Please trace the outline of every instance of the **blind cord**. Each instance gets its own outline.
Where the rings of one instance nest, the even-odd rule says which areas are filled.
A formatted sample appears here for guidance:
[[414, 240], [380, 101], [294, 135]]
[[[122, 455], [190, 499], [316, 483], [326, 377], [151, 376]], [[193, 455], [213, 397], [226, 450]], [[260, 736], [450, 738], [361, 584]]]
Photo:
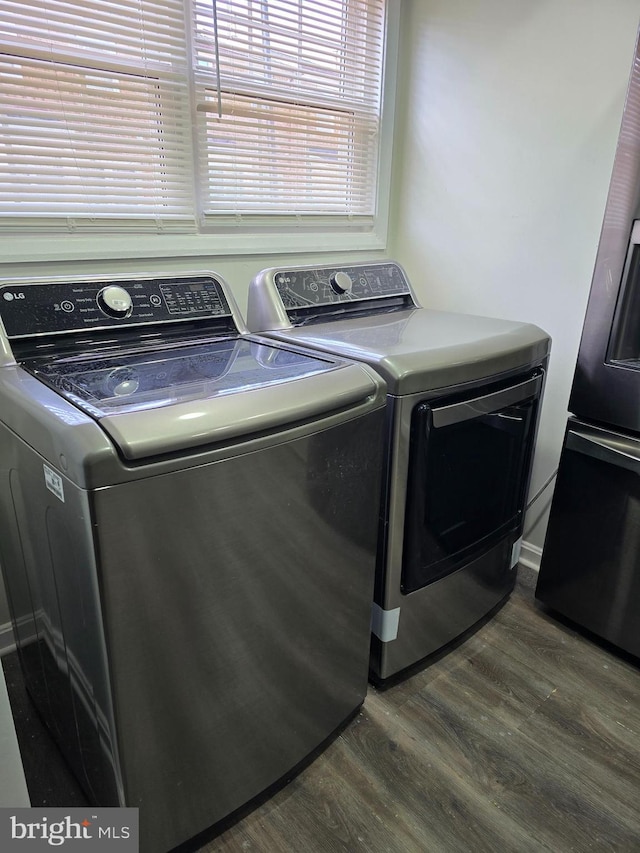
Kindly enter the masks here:
[[222, 119], [221, 83], [218, 29], [217, 4], [217, 0], [212, 0], [212, 11], [214, 34], [214, 41], [216, 68], [216, 82], [218, 109], [218, 118]]

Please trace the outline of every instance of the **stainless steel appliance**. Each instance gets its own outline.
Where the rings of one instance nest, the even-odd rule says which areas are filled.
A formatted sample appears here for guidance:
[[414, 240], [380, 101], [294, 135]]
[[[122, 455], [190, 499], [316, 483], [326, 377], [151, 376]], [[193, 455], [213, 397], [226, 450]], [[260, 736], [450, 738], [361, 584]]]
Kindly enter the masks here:
[[388, 389], [387, 447], [372, 624], [371, 674], [374, 681], [383, 681], [437, 651], [475, 625], [509, 594], [515, 581], [523, 514], [550, 338], [534, 325], [421, 309], [402, 269], [395, 263], [385, 262], [326, 268], [269, 269], [253, 280], [249, 291], [248, 326], [280, 341], [311, 347], [316, 352], [337, 354], [368, 364], [384, 378]]
[[567, 427], [543, 553], [536, 595], [542, 603], [623, 649], [640, 657], [640, 626], [636, 615], [640, 606], [640, 376], [640, 47], [637, 43], [622, 122], [569, 405], [571, 415]]
[[357, 710], [366, 694], [378, 511], [376, 496], [380, 486], [385, 398], [384, 384], [369, 367], [248, 336], [228, 289], [215, 274], [143, 276], [109, 280], [7, 282], [0, 286], [0, 554], [24, 676], [33, 699], [93, 803], [140, 807], [141, 850], [160, 853], [219, 821], [288, 774]]

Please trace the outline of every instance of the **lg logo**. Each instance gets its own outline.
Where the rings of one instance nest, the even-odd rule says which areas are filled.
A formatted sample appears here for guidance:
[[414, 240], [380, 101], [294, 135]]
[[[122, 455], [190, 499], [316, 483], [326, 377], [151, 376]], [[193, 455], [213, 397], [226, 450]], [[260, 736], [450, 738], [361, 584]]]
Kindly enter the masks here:
[[13, 293], [8, 291], [3, 292], [3, 298], [7, 301], [12, 301], [15, 299], [25, 299], [25, 294], [22, 292]]

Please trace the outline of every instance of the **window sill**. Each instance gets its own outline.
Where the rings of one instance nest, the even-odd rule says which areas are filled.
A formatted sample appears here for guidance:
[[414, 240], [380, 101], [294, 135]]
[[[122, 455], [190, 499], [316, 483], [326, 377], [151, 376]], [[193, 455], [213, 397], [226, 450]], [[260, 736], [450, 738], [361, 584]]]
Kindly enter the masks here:
[[215, 257], [296, 254], [327, 252], [378, 251], [386, 248], [386, 236], [376, 232], [314, 233], [295, 233], [292, 229], [291, 233], [269, 234], [182, 235], [142, 234], [100, 236], [88, 234], [34, 235], [0, 235], [0, 256], [2, 264], [13, 264], [64, 261], [177, 258]]

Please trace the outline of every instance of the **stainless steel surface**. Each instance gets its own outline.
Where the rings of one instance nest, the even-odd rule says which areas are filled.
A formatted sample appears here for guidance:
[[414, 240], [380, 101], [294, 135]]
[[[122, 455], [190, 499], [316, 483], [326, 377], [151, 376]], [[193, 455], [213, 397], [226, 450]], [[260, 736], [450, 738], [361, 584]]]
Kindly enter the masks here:
[[640, 474], [640, 443], [632, 437], [589, 425], [579, 425], [574, 421], [572, 426], [568, 429], [565, 442], [567, 448], [639, 474]]
[[[321, 357], [322, 370], [252, 387], [245, 371], [237, 372], [231, 394], [209, 399], [205, 383], [190, 400], [146, 409], [140, 396], [140, 428], [149, 434], [144, 456], [125, 461], [116, 440], [119, 415], [82, 412], [75, 392], [62, 396], [16, 364], [0, 367], [0, 556], [25, 677], [33, 697], [85, 789], [98, 804], [140, 806], [142, 852], [162, 853], [221, 819], [290, 772], [355, 711], [365, 696], [369, 655], [369, 629], [377, 543], [385, 386], [371, 368]], [[241, 338], [269, 376], [276, 374], [278, 349], [265, 340]], [[187, 448], [171, 411], [187, 422], [205, 421]], [[234, 431], [228, 400], [240, 397], [243, 384], [247, 400], [232, 410], [240, 420]], [[128, 441], [138, 428], [126, 424]], [[162, 361], [161, 334], [156, 352]], [[219, 432], [218, 415], [227, 428]]]
[[12, 433], [20, 436], [29, 446], [38, 448], [42, 456], [79, 486], [86, 488], [131, 477], [131, 473], [122, 468], [115, 447], [106, 434], [96, 426], [96, 422], [86, 414], [17, 366], [6, 365], [0, 369], [0, 399], [2, 403], [0, 418]]
[[640, 624], [638, 618], [640, 607], [640, 481], [637, 462], [640, 458], [640, 439], [601, 430], [594, 431], [590, 425], [571, 417], [568, 427], [567, 440], [563, 449], [535, 597], [555, 611], [633, 655], [640, 657]]
[[[397, 640], [382, 643], [376, 636], [372, 637], [372, 668], [377, 678], [383, 680], [398, 673], [429, 655], [437, 652], [477, 623], [504, 599], [512, 591], [517, 575], [516, 566], [511, 565], [510, 554], [517, 535], [504, 539], [488, 552], [452, 574], [424, 588], [398, 598], [400, 609]], [[389, 578], [388, 591], [395, 592], [395, 578]]]
[[76, 774], [95, 801], [108, 806], [123, 804], [123, 792], [119, 780], [119, 764], [98, 584], [90, 494], [57, 471], [62, 483], [62, 498], [47, 487], [43, 458], [0, 423], [0, 556], [17, 645], [28, 688], [58, 741], [65, 745], [66, 756]]
[[[328, 736], [364, 698], [368, 667], [370, 605], [373, 587], [382, 410], [371, 408], [367, 415], [298, 427], [292, 436], [278, 433], [269, 447], [156, 477], [151, 465], [144, 480], [85, 492], [64, 479], [64, 504], [46, 488], [40, 457], [4, 430], [2, 561], [15, 613], [36, 639], [20, 650], [43, 701], [56, 704], [43, 710], [69, 748], [73, 748], [75, 722], [93, 713], [93, 724], [80, 725], [81, 733], [99, 733], [99, 744], [82, 742], [75, 755], [75, 772], [87, 775], [100, 803], [115, 804], [103, 791], [118, 764], [105, 692], [110, 673], [124, 803], [140, 806], [146, 850], [164, 850], [218, 820], [276, 780]], [[29, 626], [31, 603], [36, 608], [36, 627]], [[101, 561], [93, 560], [92, 529]], [[101, 591], [101, 610], [96, 611], [98, 586]]]
[[484, 395], [465, 402], [433, 407], [433, 424], [435, 428], [443, 427], [481, 416], [511, 405], [535, 395], [539, 394], [543, 383], [543, 377], [539, 376], [503, 390]]
[[324, 374], [309, 375], [305, 380], [243, 391], [217, 397], [201, 398], [196, 407], [190, 402], [157, 409], [151, 417], [149, 411], [140, 411], [100, 418], [101, 424], [121, 449], [125, 457], [133, 460], [212, 443], [235, 440], [239, 437], [277, 428], [298, 421], [342, 410], [376, 396], [376, 387], [371, 377], [363, 374], [358, 365], [351, 365], [335, 370], [327, 370]]
[[[176, 843], [226, 815], [279, 778], [326, 738], [365, 698], [368, 664], [368, 637], [378, 514], [369, 510], [378, 490], [378, 446], [381, 411], [327, 430], [314, 430], [308, 435], [261, 451], [200, 467], [94, 493], [104, 606], [124, 780], [128, 805], [140, 805], [147, 834]], [[143, 506], [145, 535], [138, 534]]]
[[622, 281], [629, 241], [635, 219], [640, 218], [640, 40], [636, 47], [606, 207], [569, 406], [570, 411], [583, 419], [596, 421], [640, 433], [640, 372], [607, 362], [607, 352]]
[[[441, 648], [486, 615], [511, 590], [515, 577], [511, 556], [521, 531], [511, 529], [497, 545], [487, 547], [485, 554], [439, 581], [405, 595], [401, 590], [412, 413], [416, 405], [432, 399], [476, 392], [479, 401], [488, 396], [490, 411], [542, 392], [544, 377], [523, 381], [517, 379], [536, 366], [546, 369], [550, 345], [549, 336], [533, 325], [398, 305], [395, 295], [372, 301], [366, 312], [336, 313], [333, 305], [313, 302], [312, 322], [293, 324], [301, 291], [314, 282], [304, 277], [286, 306], [282, 295], [287, 286], [288, 270], [265, 270], [253, 280], [249, 293], [248, 327], [276, 340], [311, 347], [314, 351], [341, 355], [369, 365], [384, 379], [388, 389], [386, 451], [375, 599], [381, 634], [394, 633], [387, 643], [372, 637], [372, 668], [375, 678], [387, 678]], [[477, 417], [485, 411], [483, 402], [468, 401], [436, 409], [443, 425], [463, 417]], [[514, 386], [487, 395], [487, 384], [511, 381]], [[323, 273], [309, 267], [311, 276], [323, 281], [333, 272], [327, 268]], [[351, 267], [348, 274], [357, 277], [357, 267]], [[399, 616], [395, 635], [395, 615]]]
[[535, 325], [431, 310], [424, 308], [337, 320], [269, 332], [271, 338], [285, 342], [309, 346], [319, 351], [335, 354], [369, 364], [383, 377], [391, 394], [400, 395], [431, 391], [436, 392], [519, 370], [544, 360], [549, 354], [550, 342], [545, 333]]

